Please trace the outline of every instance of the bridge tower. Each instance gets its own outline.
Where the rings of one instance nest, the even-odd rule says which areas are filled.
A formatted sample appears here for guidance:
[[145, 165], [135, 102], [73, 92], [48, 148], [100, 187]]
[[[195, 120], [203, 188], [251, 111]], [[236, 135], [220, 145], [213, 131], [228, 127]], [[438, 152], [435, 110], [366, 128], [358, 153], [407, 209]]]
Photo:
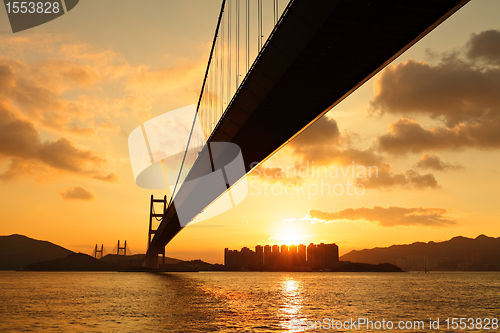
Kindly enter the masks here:
[[[104, 254], [103, 249], [103, 245], [102, 243], [100, 248], [99, 250], [97, 243], [95, 246], [94, 254], [94, 258], [100, 259], [102, 258]], [[100, 254], [100, 256], [97, 255]]]
[[[152, 251], [150, 246], [151, 244], [152, 238], [156, 233], [157, 229], [153, 229], [153, 218], [161, 223], [165, 212], [167, 207], [167, 196], [165, 195], [163, 199], [155, 199], [153, 195], [151, 195], [150, 212], [149, 222], [148, 239], [148, 245], [146, 259], [146, 267], [154, 268], [158, 268], [158, 255], [162, 254], [162, 264], [166, 263], [165, 262], [165, 250], [163, 247], [163, 251]], [[162, 207], [161, 213], [156, 213], [155, 204], [163, 204]]]
[[120, 247], [120, 240], [118, 240], [117, 251], [116, 255], [120, 255], [120, 250], [123, 250], [123, 255], [126, 256], [127, 252], [127, 243], [125, 239], [124, 246], [122, 247]]

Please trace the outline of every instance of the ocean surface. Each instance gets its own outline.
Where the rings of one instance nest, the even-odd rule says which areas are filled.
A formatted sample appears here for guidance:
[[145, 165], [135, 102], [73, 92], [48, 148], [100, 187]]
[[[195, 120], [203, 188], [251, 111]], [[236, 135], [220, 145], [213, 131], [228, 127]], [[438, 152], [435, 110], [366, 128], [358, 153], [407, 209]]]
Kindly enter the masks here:
[[[425, 273], [326, 273], [240, 272], [163, 273], [134, 273], [0, 272], [0, 332], [260, 332], [388, 332], [391, 321], [394, 330], [402, 332], [500, 332], [497, 323], [500, 316], [500, 273], [439, 272]], [[455, 318], [468, 318], [462, 321], [461, 328], [453, 329], [451, 319]], [[422, 321], [425, 326], [417, 328], [415, 321]], [[365, 318], [367, 324], [360, 325], [359, 318]], [[430, 328], [430, 317], [435, 322]], [[435, 324], [439, 317], [439, 330]], [[450, 318], [448, 328], [445, 319]]]

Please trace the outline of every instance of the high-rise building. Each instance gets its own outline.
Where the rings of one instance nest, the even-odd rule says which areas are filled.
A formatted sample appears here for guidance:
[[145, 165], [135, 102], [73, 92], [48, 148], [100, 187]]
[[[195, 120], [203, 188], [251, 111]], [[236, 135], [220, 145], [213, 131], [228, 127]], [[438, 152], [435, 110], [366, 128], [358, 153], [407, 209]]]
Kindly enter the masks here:
[[322, 243], [317, 245], [316, 252], [317, 264], [317, 268], [330, 270], [338, 266], [339, 261], [338, 250], [338, 246], [335, 244], [326, 244]]
[[224, 261], [224, 265], [232, 269], [241, 269], [242, 265], [242, 259], [239, 251], [235, 250], [229, 250], [227, 247], [225, 250]]
[[298, 266], [297, 253], [297, 246], [292, 244], [292, 245], [289, 246], [289, 252], [288, 250], [289, 256], [289, 262], [291, 266]]
[[263, 264], [267, 266], [270, 264], [271, 258], [271, 246], [269, 245], [265, 245], [264, 247], [263, 260]]
[[260, 245], [256, 245], [258, 246], [255, 246], [255, 256], [254, 265], [255, 267], [259, 267], [263, 266], [263, 258], [264, 260], [263, 253], [263, 247]]
[[307, 265], [312, 269], [317, 269], [318, 265], [317, 261], [316, 250], [317, 246], [315, 244], [311, 243], [307, 246]]
[[240, 266], [247, 268], [253, 267], [254, 259], [253, 261], [254, 253], [254, 252], [247, 247], [243, 247], [240, 252], [241, 253], [242, 261], [242, 265]]
[[280, 269], [284, 270], [288, 270], [290, 265], [290, 261], [289, 252], [288, 246], [286, 244], [282, 244], [281, 247], [281, 251], [278, 266], [279, 264]]
[[302, 244], [301, 243], [298, 247], [297, 262], [300, 267], [306, 266], [306, 246]]
[[[285, 244], [281, 245], [281, 253], [280, 246], [276, 245], [255, 246], [255, 252], [244, 246], [241, 251], [224, 249], [224, 265], [232, 269], [240, 269], [244, 268], [254, 270], [260, 270], [264, 269], [275, 270], [290, 270], [301, 269], [306, 266], [313, 270], [331, 270], [339, 266], [339, 253], [337, 244], [326, 244], [322, 243], [318, 245], [312, 243], [307, 246], [301, 244], [298, 246], [292, 245], [288, 246]], [[416, 261], [415, 259], [409, 257], [407, 262]]]
[[280, 261], [281, 256], [280, 249], [278, 245], [273, 245], [272, 248], [271, 258], [269, 266], [270, 269], [277, 269], [278, 266]]

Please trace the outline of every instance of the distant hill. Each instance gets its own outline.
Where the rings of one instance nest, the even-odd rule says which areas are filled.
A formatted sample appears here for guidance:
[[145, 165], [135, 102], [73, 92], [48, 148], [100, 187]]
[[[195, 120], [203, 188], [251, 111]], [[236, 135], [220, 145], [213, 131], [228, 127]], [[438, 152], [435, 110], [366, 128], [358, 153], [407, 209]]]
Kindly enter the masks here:
[[[211, 264], [198, 259], [194, 260], [188, 261], [180, 261], [177, 263], [166, 263], [165, 265], [161, 265], [160, 269], [167, 271], [222, 271], [227, 270], [225, 266], [218, 264]], [[176, 260], [178, 259], [173, 259]]]
[[458, 269], [475, 270], [500, 270], [500, 238], [494, 238], [481, 235], [474, 239], [460, 236], [441, 242], [417, 242], [412, 244], [402, 245], [393, 245], [389, 247], [358, 250], [352, 251], [342, 256], [340, 260], [344, 261], [370, 263], [370, 264], [389, 263], [409, 269], [445, 269], [454, 270]]
[[[133, 261], [144, 261], [145, 259], [145, 254], [128, 255], [126, 256], [114, 254], [108, 254], [102, 258], [103, 261], [113, 263], [121, 263]], [[182, 260], [169, 257], [165, 257], [165, 264], [176, 264], [182, 262]], [[158, 258], [160, 264], [161, 264], [163, 259], [160, 255]]]
[[400, 268], [394, 265], [387, 263], [380, 264], [374, 265], [376, 264], [358, 263], [347, 263], [342, 265], [334, 271], [341, 272], [403, 272]]
[[65, 257], [51, 260], [34, 263], [27, 266], [22, 270], [33, 271], [116, 271], [120, 267], [114, 264], [105, 262], [82, 253], [71, 253]]
[[36, 240], [22, 235], [14, 234], [9, 236], [0, 236], [0, 270], [19, 270], [32, 263], [60, 258], [67, 256], [73, 252], [60, 246], [54, 244], [47, 241]]

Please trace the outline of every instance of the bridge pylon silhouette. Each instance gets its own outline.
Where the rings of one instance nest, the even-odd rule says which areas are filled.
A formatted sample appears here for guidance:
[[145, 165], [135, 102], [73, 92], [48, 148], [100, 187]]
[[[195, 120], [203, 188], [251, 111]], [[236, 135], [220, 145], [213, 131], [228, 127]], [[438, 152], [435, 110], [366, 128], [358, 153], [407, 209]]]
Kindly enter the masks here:
[[[124, 246], [120, 246], [120, 240], [118, 240], [117, 245], [117, 250], [116, 254], [118, 255], [122, 255], [126, 256], [127, 254], [127, 243], [126, 239], [124, 242]], [[122, 252], [120, 251], [123, 250]]]
[[[155, 269], [159, 268], [158, 260], [158, 256], [162, 254], [162, 264], [165, 264], [165, 246], [160, 250], [151, 250], [151, 244], [152, 238], [156, 234], [157, 228], [154, 228], [153, 223], [153, 219], [161, 223], [164, 215], [167, 208], [167, 198], [166, 194], [162, 199], [155, 199], [153, 195], [151, 195], [150, 212], [149, 220], [148, 241], [148, 249], [146, 257], [146, 267], [155, 268]], [[162, 204], [161, 210], [157, 213], [155, 208], [155, 204]]]
[[[165, 246], [186, 226], [229, 189], [221, 186], [208, 195], [201, 195], [203, 187], [202, 177], [216, 170], [207, 167], [207, 159], [214, 165], [223, 164], [225, 154], [212, 154], [211, 143], [230, 143], [239, 147], [246, 174], [265, 161], [308, 127], [333, 108], [463, 6], [471, 0], [429, 0], [409, 1], [379, 0], [290, 0], [283, 10], [284, 3], [276, 1], [272, 8], [259, 1], [246, 0], [244, 7], [239, 0], [222, 0], [214, 37], [189, 137], [169, 202], [151, 197], [150, 223], [146, 266], [158, 269], [158, 255], [165, 254]], [[162, 202], [164, 208], [162, 214], [156, 214], [153, 204]], [[157, 228], [152, 228], [153, 216], [160, 222]], [[235, 184], [246, 175], [242, 175], [230, 183]], [[266, 26], [273, 28], [268, 34], [263, 30]], [[200, 154], [192, 153], [199, 147], [203, 147]], [[265, 25], [265, 18], [270, 18], [273, 22]], [[198, 125], [202, 130], [195, 130]]]
[[103, 258], [104, 254], [104, 248], [102, 243], [100, 248], [99, 249], [98, 244], [95, 245], [94, 254], [94, 258], [99, 259]]

